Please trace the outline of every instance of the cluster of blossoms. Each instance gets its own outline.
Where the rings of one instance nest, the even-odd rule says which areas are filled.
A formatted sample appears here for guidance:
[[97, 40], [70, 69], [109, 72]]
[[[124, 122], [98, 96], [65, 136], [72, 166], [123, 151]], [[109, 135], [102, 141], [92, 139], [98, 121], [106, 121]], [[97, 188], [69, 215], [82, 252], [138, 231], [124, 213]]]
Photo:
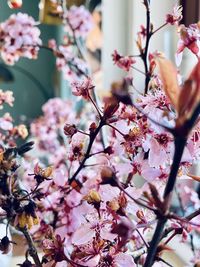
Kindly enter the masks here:
[[58, 71], [62, 71], [64, 79], [70, 82], [76, 81], [77, 80], [81, 77], [89, 72], [89, 67], [87, 63], [82, 59], [78, 57], [74, 57], [74, 45], [72, 45], [71, 40], [67, 37], [65, 37], [62, 45], [57, 46], [56, 41], [53, 39], [49, 40], [48, 47], [53, 50], [53, 51], [56, 56], [56, 64]]
[[[4, 113], [0, 118], [0, 144], [1, 150], [4, 145], [11, 145], [11, 146], [15, 145], [15, 139], [20, 138], [24, 139], [28, 136], [28, 132], [26, 126], [23, 124], [16, 126], [13, 125], [13, 120], [10, 114], [8, 113]], [[14, 99], [12, 91], [6, 91], [0, 90], [0, 110], [3, 109], [4, 104], [8, 104], [9, 106], [13, 106]]]
[[[82, 113], [81, 119], [77, 118], [76, 126], [71, 122], [71, 118], [66, 120], [65, 133], [68, 137], [64, 146], [63, 153], [59, 153], [59, 165], [54, 158], [55, 168], [52, 181], [45, 180], [41, 190], [46, 197], [40, 202], [41, 208], [38, 213], [41, 220], [40, 228], [35, 232], [35, 236], [43, 234], [46, 238], [42, 244], [45, 251], [44, 262], [48, 260], [52, 264], [60, 260], [65, 267], [70, 261], [85, 266], [123, 266], [121, 261], [128, 266], [136, 266], [129, 251], [138, 251], [142, 245], [141, 232], [144, 239], [148, 240], [151, 229], [155, 223], [156, 217], [154, 212], [138, 205], [135, 201], [143, 199], [144, 191], [147, 203], [152, 207], [162, 207], [162, 201], [159, 197], [163, 191], [169, 171], [174, 151], [173, 136], [160, 126], [154, 123], [135, 108], [130, 105], [111, 103], [113, 98], [105, 102], [103, 113], [107, 121], [107, 140], [109, 144], [104, 150], [99, 138], [94, 143], [87, 160], [87, 164], [77, 176], [80, 184], [75, 181], [70, 185], [71, 174], [75, 173], [79, 165], [84, 159], [88, 142], [97, 128], [94, 124], [95, 117], [91, 115], [92, 111], [87, 108]], [[140, 96], [136, 106], [151, 118], [158, 122], [162, 121], [167, 126], [173, 126], [176, 117], [169, 100], [159, 87], [153, 87], [147, 96]], [[188, 169], [200, 156], [200, 145], [195, 136], [198, 132], [198, 124], [190, 136], [179, 169], [179, 179], [183, 185], [185, 179], [190, 179], [187, 175]], [[172, 218], [167, 225], [176, 233], [179, 233], [185, 242], [192, 231], [199, 231], [199, 226], [178, 223]], [[197, 209], [200, 203], [194, 192], [185, 185], [184, 190], [179, 192], [182, 199], [187, 199], [186, 206], [195, 203]], [[81, 83], [82, 90], [78, 95], [88, 100], [89, 88], [85, 83]], [[145, 179], [143, 184], [140, 188], [136, 187], [133, 178], [137, 173]], [[56, 114], [62, 110], [58, 108], [56, 112], [51, 113], [53, 121], [59, 121]], [[54, 235], [45, 234], [47, 230], [52, 232], [52, 226], [55, 230]], [[158, 196], [157, 201], [150, 195], [155, 191]], [[143, 264], [145, 257], [141, 257], [136, 263]], [[65, 237], [58, 246], [57, 240], [60, 236]], [[54, 106], [52, 101], [58, 102], [56, 99], [50, 101], [49, 105]], [[44, 122], [46, 111], [40, 120]], [[52, 164], [51, 157], [47, 156], [49, 160], [48, 164]], [[58, 259], [56, 255], [62, 253], [62, 257]], [[40, 140], [37, 132], [32, 133]], [[88, 122], [82, 121], [83, 116]], [[121, 186], [125, 182], [122, 192]], [[39, 130], [43, 125], [38, 125]], [[60, 140], [59, 134], [56, 140]], [[80, 124], [80, 131], [77, 124]], [[68, 158], [65, 157], [68, 151]], [[198, 218], [192, 221], [197, 222]], [[71, 258], [66, 257], [71, 254]], [[151, 81], [152, 85], [156, 83]]]
[[[51, 49], [56, 57], [56, 65], [58, 70], [63, 72], [64, 78], [70, 82], [76, 80], [80, 77], [89, 72], [89, 68], [86, 62], [80, 57], [76, 56], [75, 50], [78, 42], [83, 39], [84, 40], [93, 26], [92, 17], [90, 13], [83, 6], [77, 7], [73, 6], [62, 16], [66, 22], [65, 30], [66, 34], [61, 45], [57, 45], [55, 40], [50, 40], [48, 46], [42, 45], [42, 42], [40, 38], [40, 31], [37, 26], [38, 24], [32, 17], [22, 13], [13, 14], [4, 22], [0, 24], [0, 48], [1, 58], [8, 64], [12, 65], [22, 57], [25, 57], [31, 59], [36, 59], [40, 48]], [[80, 53], [79, 48], [78, 49], [78, 53]]]
[[[55, 40], [49, 40], [48, 47], [53, 51], [56, 56], [56, 65], [58, 70], [63, 72], [64, 79], [68, 80], [70, 82], [76, 81], [81, 77], [89, 73], [89, 67], [83, 58], [81, 48], [81, 44], [86, 38], [93, 26], [93, 22], [91, 14], [86, 10], [84, 6], [77, 7], [73, 6], [65, 12], [63, 16], [66, 23], [64, 29], [65, 35], [62, 44], [58, 46]], [[74, 48], [80, 55], [80, 57], [74, 55]]]
[[67, 22], [65, 27], [65, 31], [68, 32], [69, 32], [70, 29], [72, 32], [72, 34], [75, 34], [77, 38], [82, 37], [80, 38], [85, 39], [92, 28], [93, 26], [93, 20], [91, 14], [86, 10], [84, 6], [77, 7], [73, 6], [67, 11], [67, 12], [64, 17], [64, 20], [65, 18]]
[[136, 63], [136, 62], [132, 57], [128, 56], [124, 56], [124, 57], [118, 54], [119, 53], [115, 50], [112, 56], [113, 58], [114, 63], [119, 67], [126, 71], [130, 71], [131, 68], [134, 63]]
[[40, 36], [40, 30], [36, 26], [37, 24], [34, 19], [26, 14], [19, 13], [17, 14], [13, 14], [4, 22], [0, 24], [0, 51], [2, 59], [8, 64], [12, 65], [22, 57], [27, 57], [25, 58], [33, 59], [37, 58], [38, 50], [39, 52], [39, 47], [42, 43]]
[[[187, 80], [183, 84], [179, 83], [177, 70], [160, 52], [148, 53], [148, 46], [151, 37], [156, 31], [152, 26], [142, 27], [138, 35], [137, 45], [140, 53], [138, 60], [143, 60], [145, 69], [145, 93], [138, 94], [134, 102], [129, 91], [134, 90], [133, 82], [127, 79], [122, 82], [113, 83], [110, 96], [102, 100], [101, 104], [96, 101], [95, 88], [91, 78], [85, 72], [81, 63], [84, 58], [74, 58], [73, 48], [76, 47], [81, 57], [81, 52], [76, 37], [84, 37], [90, 27], [85, 20], [90, 15], [81, 8], [72, 7], [66, 16], [71, 31], [64, 44], [58, 47], [54, 40], [50, 40], [49, 47], [57, 58], [57, 66], [66, 73], [67, 80], [71, 81], [72, 92], [78, 99], [82, 98], [86, 104], [82, 107], [76, 105], [76, 101], [71, 102], [57, 98], [49, 100], [43, 107], [43, 115], [31, 124], [31, 136], [35, 142], [35, 152], [24, 157], [34, 144], [30, 142], [18, 147], [10, 142], [8, 136], [17, 137], [16, 127], [4, 128], [2, 148], [0, 154], [0, 202], [2, 217], [23, 233], [29, 246], [23, 266], [37, 267], [84, 266], [90, 267], [155, 266], [170, 265], [162, 258], [164, 250], [169, 250], [170, 242], [175, 236], [186, 243], [190, 238], [199, 233], [200, 201], [191, 184], [195, 180], [199, 182], [200, 178], [190, 173], [190, 169], [200, 158], [199, 112], [200, 106], [200, 63], [198, 63]], [[180, 41], [195, 54], [196, 49], [191, 49], [191, 45], [199, 45], [199, 23], [187, 27], [181, 26], [185, 33], [181, 35]], [[122, 56], [114, 50], [113, 59], [117, 66], [128, 72], [138, 63], [133, 56]], [[177, 25], [182, 18], [181, 7], [176, 6], [171, 14], [166, 15], [166, 24]], [[12, 104], [13, 99], [11, 94], [0, 91], [0, 106], [4, 103]], [[0, 250], [6, 253], [9, 249], [11, 242], [6, 235], [0, 242]], [[22, 156], [25, 158], [21, 164], [24, 171], [23, 188], [20, 184], [19, 173], [19, 162], [17, 158]], [[195, 252], [190, 264], [199, 265], [199, 251], [192, 242], [191, 249]], [[180, 210], [172, 206], [172, 193], [176, 188]], [[43, 250], [43, 256], [40, 262], [35, 246], [36, 242]], [[25, 127], [21, 125], [17, 132], [26, 133]], [[149, 1], [144, 1], [149, 16]], [[33, 257], [34, 265], [29, 261], [28, 256]], [[7, 121], [13, 122], [11, 118], [7, 115]], [[178, 183], [175, 187], [176, 178]]]

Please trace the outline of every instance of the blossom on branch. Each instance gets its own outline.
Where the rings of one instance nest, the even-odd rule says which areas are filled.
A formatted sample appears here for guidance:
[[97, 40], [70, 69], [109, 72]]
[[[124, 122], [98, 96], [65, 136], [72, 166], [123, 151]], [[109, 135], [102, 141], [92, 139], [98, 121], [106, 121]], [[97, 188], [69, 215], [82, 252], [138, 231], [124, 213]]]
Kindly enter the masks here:
[[114, 63], [115, 64], [120, 68], [128, 72], [131, 68], [134, 63], [136, 63], [136, 62], [133, 57], [129, 56], [122, 56], [116, 51], [118, 50], [115, 50], [112, 55], [112, 56]]
[[185, 48], [187, 48], [198, 58], [200, 58], [200, 24], [198, 23], [196, 24], [192, 24], [187, 27], [184, 25], [180, 25], [179, 29], [178, 30], [180, 38], [178, 42], [178, 45], [176, 55], [176, 61], [178, 66], [179, 66], [182, 60], [182, 55]]
[[176, 4], [173, 9], [173, 12], [169, 14], [166, 15], [166, 23], [168, 23], [172, 25], [176, 25], [177, 24], [181, 21], [182, 17], [182, 13], [183, 7], [178, 5], [179, 4]]
[[85, 79], [82, 81], [78, 82], [74, 82], [71, 84], [72, 88], [72, 93], [76, 96], [81, 96], [86, 100], [88, 100], [90, 97], [90, 91], [94, 89], [94, 85], [92, 83], [91, 79], [87, 78], [89, 79]]
[[32, 17], [22, 13], [16, 13], [18, 14], [13, 14], [4, 22], [0, 23], [0, 51], [2, 59], [8, 64], [12, 65], [20, 59], [20, 57], [25, 57], [31, 59], [36, 59], [39, 51], [39, 47], [42, 43], [40, 36], [40, 31], [35, 20]]

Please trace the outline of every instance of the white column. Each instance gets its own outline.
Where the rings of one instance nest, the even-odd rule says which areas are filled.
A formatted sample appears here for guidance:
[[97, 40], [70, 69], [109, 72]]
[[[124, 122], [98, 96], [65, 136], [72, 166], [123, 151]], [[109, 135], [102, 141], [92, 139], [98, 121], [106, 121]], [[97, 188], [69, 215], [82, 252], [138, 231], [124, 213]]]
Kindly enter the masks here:
[[102, 18], [103, 24], [102, 26], [103, 30], [103, 41], [102, 58], [103, 80], [103, 84], [104, 90], [109, 90], [111, 83], [115, 80], [119, 80], [126, 74], [117, 67], [113, 65], [113, 63], [111, 55], [116, 48], [122, 55], [126, 55], [128, 51], [127, 51], [129, 35], [128, 37], [128, 17], [127, 13], [128, 9], [128, 4], [129, 0], [103, 0], [102, 8], [103, 20]]

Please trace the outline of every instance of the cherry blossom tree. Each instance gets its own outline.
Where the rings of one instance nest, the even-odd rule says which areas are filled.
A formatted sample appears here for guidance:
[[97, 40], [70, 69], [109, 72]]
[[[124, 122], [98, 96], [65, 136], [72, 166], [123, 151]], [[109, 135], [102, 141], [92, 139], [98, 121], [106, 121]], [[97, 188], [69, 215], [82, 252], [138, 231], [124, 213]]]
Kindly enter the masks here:
[[[83, 41], [92, 26], [91, 14], [82, 6], [60, 11], [66, 33], [61, 44], [57, 44], [55, 40], [50, 40], [46, 46], [40, 39], [40, 32], [34, 19], [26, 14], [19, 13], [11, 16], [0, 24], [0, 54], [6, 64], [14, 64], [22, 57], [33, 59], [37, 58], [40, 49], [47, 49], [55, 55], [58, 70], [63, 71], [65, 79], [71, 84], [72, 93], [77, 101], [65, 100], [58, 98], [50, 99], [43, 107], [43, 115], [31, 124], [30, 139], [34, 139], [35, 145], [30, 141], [18, 147], [15, 140], [19, 138], [26, 138], [28, 133], [24, 125], [15, 126], [10, 115], [6, 114], [0, 118], [1, 149], [0, 154], [0, 189], [1, 217], [6, 220], [7, 227], [13, 227], [23, 233], [28, 245], [25, 260], [20, 266], [54, 267], [65, 266], [112, 267], [131, 266], [173, 266], [162, 257], [166, 250], [170, 251], [170, 241], [176, 237], [190, 246], [194, 256], [188, 264], [192, 266], [199, 266], [199, 250], [193, 243], [194, 236], [199, 234], [200, 202], [192, 182], [200, 182], [200, 178], [191, 172], [191, 167], [200, 159], [200, 126], [199, 122], [200, 104], [200, 63], [199, 59], [200, 39], [200, 26], [198, 22], [189, 26], [179, 25], [182, 18], [182, 7], [175, 4], [171, 14], [166, 14], [165, 22], [155, 30], [151, 20], [151, 6], [149, 0], [142, 1], [146, 14], [146, 25], [142, 25], [137, 35], [138, 55], [120, 55], [115, 49], [112, 56], [114, 64], [127, 72], [127, 78], [120, 82], [114, 82], [109, 95], [99, 101], [89, 67], [79, 41]], [[182, 81], [176, 66], [159, 51], [148, 51], [152, 36], [167, 25], [176, 26], [179, 37], [176, 56], [177, 64], [181, 64], [181, 56], [185, 49], [189, 49], [197, 58], [197, 62], [189, 77]], [[144, 75], [144, 92], [138, 92], [131, 77], [132, 68]], [[6, 235], [0, 241], [0, 250], [6, 254], [14, 244]], [[5, 103], [12, 105], [13, 101], [12, 93], [0, 91], [0, 108]], [[178, 208], [173, 206], [173, 193], [178, 195]], [[81, 109], [77, 110], [77, 102], [81, 99], [85, 104]], [[144, 71], [137, 68], [137, 64], [140, 59], [144, 65]], [[43, 251], [42, 260], [38, 255], [39, 247]], [[136, 101], [132, 97], [132, 93], [137, 94]], [[140, 178], [140, 186], [135, 182]], [[34, 148], [32, 153], [25, 153]]]

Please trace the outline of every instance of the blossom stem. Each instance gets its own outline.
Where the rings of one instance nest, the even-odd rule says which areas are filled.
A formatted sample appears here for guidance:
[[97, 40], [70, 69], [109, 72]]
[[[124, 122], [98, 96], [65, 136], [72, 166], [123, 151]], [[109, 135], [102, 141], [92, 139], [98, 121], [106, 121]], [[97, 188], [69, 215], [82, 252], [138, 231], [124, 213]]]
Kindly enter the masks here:
[[145, 76], [146, 74], [145, 83], [145, 89], [144, 93], [147, 94], [148, 90], [148, 86], [150, 79], [148, 65], [148, 54], [149, 44], [151, 36], [150, 28], [151, 24], [150, 9], [150, 1], [147, 0], [145, 5], [146, 7], [146, 44], [144, 50], [144, 51], [141, 56], [142, 59], [144, 64], [145, 70]]
[[[77, 176], [84, 167], [85, 165], [85, 163], [90, 156], [91, 149], [96, 138], [102, 128], [105, 124], [104, 120], [101, 120], [99, 124], [99, 125], [94, 132], [90, 134], [90, 138], [88, 147], [84, 157], [79, 166], [72, 177], [69, 180], [69, 184], [72, 184], [73, 181], [75, 181]], [[82, 183], [81, 185], [79, 181], [79, 185], [82, 186]]]
[[163, 24], [151, 33], [151, 37], [153, 35], [157, 32], [163, 28], [167, 25], [169, 24], [167, 22]]
[[31, 236], [26, 228], [20, 228], [19, 230], [21, 231], [26, 239], [29, 249], [29, 253], [30, 255], [33, 259], [36, 266], [37, 267], [42, 267], [42, 265], [39, 258], [36, 247], [35, 246]]
[[146, 76], [146, 73], [134, 66], [131, 67], [131, 68], [142, 74]]
[[90, 134], [85, 132], [78, 129], [77, 132], [78, 132], [85, 135], [90, 136]]
[[186, 217], [186, 219], [190, 221], [191, 220], [197, 216], [200, 215], [200, 207], [199, 209], [195, 211]]
[[143, 203], [139, 200], [132, 197], [121, 185], [122, 184], [118, 184], [118, 188], [132, 200], [137, 204], [154, 212], [155, 212], [155, 209]]
[[168, 266], [171, 267], [173, 267], [173, 265], [172, 265], [160, 257], [157, 257], [157, 260], [162, 262]]
[[126, 135], [123, 133], [118, 129], [114, 126], [110, 124], [107, 124], [107, 126], [111, 127], [113, 129], [118, 132], [118, 133], [124, 137]]
[[89, 98], [96, 110], [98, 114], [100, 119], [102, 118], [102, 116], [99, 109], [97, 105], [90, 95], [89, 94]]

